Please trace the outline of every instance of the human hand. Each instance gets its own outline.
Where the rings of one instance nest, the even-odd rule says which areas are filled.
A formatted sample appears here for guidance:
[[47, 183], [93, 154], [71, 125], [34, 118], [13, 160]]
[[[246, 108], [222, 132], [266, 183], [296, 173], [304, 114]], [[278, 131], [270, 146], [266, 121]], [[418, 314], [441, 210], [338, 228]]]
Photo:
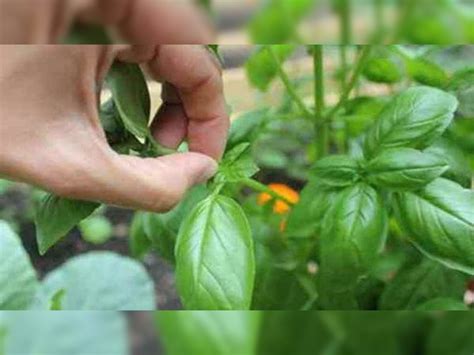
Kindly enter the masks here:
[[[28, 183], [68, 198], [98, 201], [110, 204], [153, 211], [164, 211], [172, 208], [192, 185], [206, 181], [216, 172], [216, 160], [223, 154], [229, 123], [224, 100], [220, 70], [217, 62], [204, 47], [189, 45], [135, 46], [0, 46], [0, 176]], [[164, 83], [163, 103], [151, 126], [153, 136], [164, 146], [175, 148], [186, 138], [191, 152], [156, 158], [142, 158], [118, 155], [108, 145], [98, 117], [97, 104], [102, 82], [112, 62], [117, 59], [146, 65], [153, 77]]]
[[94, 23], [110, 27], [126, 40], [136, 44], [190, 44], [194, 43], [205, 44], [212, 43], [213, 33], [203, 13], [191, 3], [177, 0], [34, 0], [0, 0], [0, 44], [37, 44], [56, 43], [64, 37], [72, 23], [78, 21], [89, 24]]

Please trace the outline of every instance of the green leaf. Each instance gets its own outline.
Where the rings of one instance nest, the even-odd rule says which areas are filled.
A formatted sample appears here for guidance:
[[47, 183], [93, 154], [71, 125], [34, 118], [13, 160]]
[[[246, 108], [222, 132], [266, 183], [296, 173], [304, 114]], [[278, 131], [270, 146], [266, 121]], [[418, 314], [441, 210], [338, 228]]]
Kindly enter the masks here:
[[321, 159], [311, 168], [311, 176], [322, 184], [332, 187], [343, 187], [352, 185], [357, 182], [360, 178], [359, 172], [360, 168], [358, 161], [349, 156], [343, 155], [332, 155]]
[[297, 29], [299, 21], [308, 14], [315, 4], [315, 0], [268, 0], [266, 4], [251, 20], [249, 24], [249, 31], [251, 39], [253, 43], [263, 44], [282, 43], [293, 40], [297, 37]]
[[345, 330], [346, 337], [345, 341], [347, 354], [358, 355], [381, 354], [388, 355], [405, 355], [401, 350], [401, 342], [399, 341], [397, 331], [400, 314], [394, 312], [390, 313], [384, 312], [343, 312], [340, 317], [342, 325]]
[[330, 190], [317, 180], [312, 178], [307, 184], [300, 193], [300, 201], [292, 207], [287, 221], [287, 225], [285, 231], [286, 235], [295, 238], [305, 238], [319, 234], [324, 216], [333, 202], [336, 195], [334, 191]]
[[246, 217], [240, 206], [234, 201], [228, 197], [212, 195], [195, 206], [183, 223], [180, 229], [176, 246], [176, 278], [184, 306], [188, 309], [210, 309], [241, 310], [249, 309], [253, 290], [255, 273], [255, 266], [253, 244], [250, 227]]
[[447, 84], [449, 80], [448, 76], [444, 69], [435, 63], [424, 58], [416, 58], [408, 61], [408, 69], [409, 73], [413, 80], [423, 85], [431, 86], [440, 88], [444, 88]]
[[447, 268], [440, 264], [426, 258], [419, 260], [410, 260], [399, 270], [393, 279], [387, 285], [381, 296], [379, 304], [380, 309], [389, 310], [394, 310], [415, 309], [422, 304], [436, 296], [443, 297], [451, 297], [455, 299], [462, 300], [465, 288], [465, 277], [460, 273]]
[[262, 315], [262, 323], [258, 346], [258, 354], [286, 355], [290, 354], [295, 355], [320, 354], [334, 354], [330, 352], [324, 352], [325, 349], [329, 349], [336, 337], [329, 325], [333, 319], [335, 313], [321, 312], [307, 312], [281, 311], [279, 312], [264, 312]]
[[251, 154], [249, 143], [243, 143], [236, 146], [228, 152], [225, 155], [219, 165], [219, 169], [214, 179], [215, 183], [235, 182], [239, 182], [256, 174], [259, 170], [255, 163]]
[[311, 305], [315, 301], [309, 299], [310, 297], [300, 281], [302, 276], [293, 268], [288, 267], [287, 264], [291, 262], [276, 253], [274, 249], [262, 243], [256, 243], [256, 270], [255, 287], [253, 292], [252, 309], [261, 310], [282, 310], [286, 309], [299, 310], [303, 309], [310, 301]]
[[414, 87], [406, 90], [394, 98], [382, 111], [374, 124], [368, 132], [365, 141], [364, 151], [367, 158], [372, 158], [381, 151], [389, 148], [408, 147], [422, 149], [427, 147], [437, 138], [441, 135], [450, 123], [457, 106], [457, 101], [455, 97], [438, 89], [426, 87]]
[[469, 311], [468, 307], [462, 301], [451, 298], [447, 298], [439, 297], [440, 298], [435, 298], [427, 301], [416, 308], [417, 311]]
[[[269, 49], [265, 46], [260, 48], [252, 54], [245, 64], [246, 73], [250, 83], [261, 91], [266, 91], [271, 82], [276, 76], [278, 72], [278, 63], [276, 63]], [[273, 45], [272, 47], [281, 64], [292, 54], [296, 47], [292, 45]]]
[[467, 188], [471, 186], [472, 174], [470, 169], [468, 160], [461, 149], [452, 140], [442, 137], [434, 142], [432, 146], [428, 147], [425, 151], [436, 156], [444, 160], [449, 167], [447, 171], [444, 172], [443, 176], [457, 182]]
[[62, 238], [81, 221], [93, 213], [101, 204], [92, 202], [80, 201], [67, 199], [50, 194], [46, 194], [37, 207], [35, 219], [36, 229], [36, 237], [40, 254], [44, 255], [48, 249], [58, 242]]
[[448, 87], [448, 91], [452, 92], [457, 98], [459, 102], [459, 106], [458, 111], [462, 116], [467, 117], [474, 117], [474, 84], [473, 86], [474, 78], [474, 67], [469, 67], [471, 68], [461, 70], [455, 73], [451, 79]]
[[444, 159], [432, 154], [422, 152], [409, 148], [397, 148], [383, 151], [368, 163], [366, 167], [367, 179], [370, 183], [383, 187], [393, 189], [414, 189], [421, 188], [440, 176], [449, 168]]
[[392, 84], [399, 82], [403, 77], [401, 69], [393, 60], [387, 57], [375, 57], [369, 59], [366, 63], [362, 72], [365, 78], [373, 82], [379, 83], [383, 83]]
[[118, 312], [57, 312], [29, 311], [27, 312], [6, 312], [5, 316], [6, 332], [5, 342], [6, 354], [44, 354], [53, 355], [66, 354], [70, 355], [103, 354], [126, 355], [129, 349], [126, 320], [124, 316]]
[[197, 204], [207, 197], [210, 193], [205, 185], [199, 185], [192, 188], [175, 208], [168, 212], [159, 214], [148, 212], [144, 213], [143, 218], [143, 228], [146, 235], [151, 242], [154, 249], [156, 249], [160, 256], [172, 263], [175, 262], [174, 250], [179, 229], [183, 221], [193, 208]]
[[152, 246], [151, 240], [150, 240], [145, 231], [144, 221], [146, 213], [138, 211], [134, 215], [131, 224], [130, 229], [129, 246], [131, 254], [134, 258], [141, 259], [151, 250]]
[[156, 312], [155, 317], [160, 337], [167, 355], [180, 355], [184, 354], [191, 355], [222, 355], [226, 354], [251, 355], [256, 354], [256, 348], [259, 332], [260, 314], [256, 312], [229, 312], [219, 311], [209, 312], [187, 311], [185, 312]]
[[52, 310], [62, 310], [62, 301], [65, 294], [65, 290], [63, 289], [59, 289], [51, 298], [50, 306], [49, 309]]
[[87, 218], [79, 223], [79, 229], [84, 240], [90, 243], [99, 245], [105, 243], [112, 237], [113, 233], [113, 227], [110, 221], [105, 217], [100, 215], [96, 215]]
[[53, 297], [60, 290], [64, 290], [61, 305], [63, 310], [155, 310], [155, 291], [153, 282], [142, 265], [132, 259], [109, 252], [90, 252], [71, 259], [64, 264], [47, 275], [43, 281], [35, 300], [33, 309], [49, 309]]
[[124, 63], [115, 61], [110, 70], [107, 76], [106, 81], [111, 90], [114, 102], [126, 129], [139, 138], [146, 138], [149, 134], [148, 126], [150, 114], [150, 98], [145, 78], [139, 66], [135, 64]]
[[233, 120], [230, 129], [227, 144], [227, 149], [231, 149], [239, 144], [246, 142], [252, 141], [252, 136], [254, 136], [256, 131], [258, 133], [259, 126], [263, 123], [268, 113], [268, 109], [264, 108], [246, 112]]
[[405, 228], [412, 243], [425, 254], [449, 267], [474, 275], [474, 191], [463, 189], [460, 185], [440, 177], [420, 191], [398, 193], [395, 197], [396, 212], [399, 223]]
[[436, 323], [431, 331], [426, 343], [426, 355], [443, 355], [447, 354], [454, 355], [472, 355], [474, 348], [474, 337], [472, 334], [474, 327], [474, 316], [473, 312], [446, 312], [438, 322]]
[[29, 257], [23, 247], [20, 239], [5, 222], [0, 221], [0, 249], [1, 253], [0, 262], [0, 310], [22, 310], [27, 308], [32, 301], [38, 285], [36, 274], [31, 264]]
[[357, 308], [356, 293], [356, 287], [359, 280], [373, 264], [379, 254], [383, 249], [388, 229], [387, 214], [381, 198], [373, 188], [363, 183], [359, 183], [345, 189], [339, 193], [332, 207], [328, 212], [323, 224], [320, 247], [320, 268], [318, 281], [320, 301], [324, 309], [340, 309]]

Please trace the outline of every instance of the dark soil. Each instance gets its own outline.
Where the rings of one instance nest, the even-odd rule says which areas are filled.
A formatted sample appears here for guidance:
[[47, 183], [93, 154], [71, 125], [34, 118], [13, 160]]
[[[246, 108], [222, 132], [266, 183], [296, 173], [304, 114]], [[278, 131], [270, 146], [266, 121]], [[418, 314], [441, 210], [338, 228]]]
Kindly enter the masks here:
[[[128, 210], [110, 207], [104, 213], [114, 226], [114, 235], [109, 241], [101, 245], [94, 245], [83, 240], [76, 228], [60, 242], [53, 247], [43, 256], [39, 255], [35, 237], [35, 228], [31, 216], [30, 190], [21, 185], [12, 187], [7, 193], [0, 195], [0, 219], [5, 219], [16, 224], [24, 246], [39, 277], [41, 279], [49, 272], [56, 268], [74, 256], [92, 251], [107, 250], [129, 257], [128, 236], [128, 230], [133, 212]], [[173, 267], [153, 252], [144, 258], [143, 263], [155, 285], [157, 301], [157, 308], [169, 310], [182, 308], [175, 287]]]

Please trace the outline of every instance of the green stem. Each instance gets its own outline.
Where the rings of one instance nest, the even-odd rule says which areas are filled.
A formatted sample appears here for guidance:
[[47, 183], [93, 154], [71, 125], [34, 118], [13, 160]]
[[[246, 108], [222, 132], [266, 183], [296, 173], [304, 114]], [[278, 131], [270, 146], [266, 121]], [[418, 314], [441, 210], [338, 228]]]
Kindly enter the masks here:
[[340, 20], [341, 44], [346, 45], [351, 44], [351, 7], [350, 0], [340, 0], [339, 8], [340, 16]]
[[374, 8], [375, 26], [375, 30], [376, 32], [374, 38], [376, 43], [381, 43], [385, 34], [384, 17], [384, 0], [373, 0], [374, 2]]
[[337, 104], [333, 108], [327, 115], [324, 122], [328, 123], [332, 120], [334, 116], [344, 105], [348, 99], [352, 90], [353, 90], [356, 84], [363, 69], [365, 63], [370, 53], [371, 49], [371, 45], [365, 45], [362, 50], [356, 63], [354, 71], [352, 76], [349, 82], [345, 88]]
[[295, 203], [290, 201], [285, 197], [277, 193], [271, 189], [267, 186], [253, 179], [249, 178], [241, 181], [244, 185], [256, 191], [269, 194], [272, 197], [277, 200], [281, 200], [288, 204], [289, 205], [294, 205]]
[[343, 44], [344, 45], [339, 46], [340, 61], [341, 67], [341, 91], [345, 88], [347, 80], [347, 74], [348, 70], [347, 61], [347, 46]]
[[320, 128], [318, 140], [318, 158], [325, 156], [329, 150], [329, 126], [321, 122], [324, 120], [323, 113], [325, 108], [324, 93], [324, 86], [323, 49], [322, 45], [313, 45], [313, 60], [314, 80], [314, 84], [315, 118], [315, 130], [318, 131], [318, 127]]
[[278, 56], [273, 47], [271, 45], [267, 47], [274, 60], [277, 65], [277, 72], [285, 87], [288, 93], [300, 110], [303, 115], [308, 119], [312, 119], [313, 115], [306, 106], [299, 95], [298, 95], [289, 78], [283, 69], [282, 64]]

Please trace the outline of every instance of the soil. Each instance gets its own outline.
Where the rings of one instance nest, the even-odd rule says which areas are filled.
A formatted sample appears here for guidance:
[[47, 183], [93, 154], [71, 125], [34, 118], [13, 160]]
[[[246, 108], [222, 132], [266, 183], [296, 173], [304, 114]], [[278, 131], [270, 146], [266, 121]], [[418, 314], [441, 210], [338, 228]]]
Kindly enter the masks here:
[[[23, 244], [40, 279], [42, 279], [46, 274], [59, 266], [74, 256], [92, 251], [108, 250], [129, 257], [128, 236], [128, 230], [133, 213], [133, 211], [111, 207], [107, 208], [105, 214], [114, 226], [114, 235], [109, 241], [101, 245], [94, 245], [83, 240], [76, 228], [60, 242], [54, 246], [43, 256], [39, 255], [35, 237], [35, 227], [29, 215], [29, 189], [21, 185], [12, 187], [7, 193], [0, 195], [0, 219], [5, 219], [16, 222]], [[142, 261], [155, 285], [158, 309], [173, 310], [182, 308], [175, 286], [173, 269], [171, 265], [154, 253], [151, 253]]]

